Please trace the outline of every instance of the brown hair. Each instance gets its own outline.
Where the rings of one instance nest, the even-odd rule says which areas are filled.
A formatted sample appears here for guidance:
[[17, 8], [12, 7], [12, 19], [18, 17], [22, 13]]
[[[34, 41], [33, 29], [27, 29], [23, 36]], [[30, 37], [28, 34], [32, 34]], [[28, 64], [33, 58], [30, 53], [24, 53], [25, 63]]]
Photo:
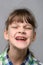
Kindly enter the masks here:
[[7, 30], [8, 30], [8, 26], [13, 22], [15, 21], [16, 22], [22, 22], [23, 23], [25, 19], [26, 24], [27, 23], [30, 23], [33, 27], [35, 30], [36, 26], [36, 21], [33, 15], [30, 10], [23, 8], [25, 9], [17, 9], [12, 12], [9, 16], [6, 22], [5, 21], [6, 29]]

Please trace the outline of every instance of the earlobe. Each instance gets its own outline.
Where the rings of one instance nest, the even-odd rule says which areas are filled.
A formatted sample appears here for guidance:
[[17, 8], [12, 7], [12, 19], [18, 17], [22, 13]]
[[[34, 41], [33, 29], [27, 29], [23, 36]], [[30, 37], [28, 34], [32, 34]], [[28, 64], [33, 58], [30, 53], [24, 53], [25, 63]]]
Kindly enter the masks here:
[[8, 39], [8, 31], [6, 29], [4, 32], [4, 37], [7, 41]]

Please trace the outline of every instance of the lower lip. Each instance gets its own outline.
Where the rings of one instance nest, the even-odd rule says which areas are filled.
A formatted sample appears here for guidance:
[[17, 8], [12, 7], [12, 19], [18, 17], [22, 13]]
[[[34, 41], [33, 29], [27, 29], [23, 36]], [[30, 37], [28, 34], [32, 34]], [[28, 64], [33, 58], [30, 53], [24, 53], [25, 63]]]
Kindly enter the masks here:
[[15, 40], [21, 42], [25, 42], [27, 40]]

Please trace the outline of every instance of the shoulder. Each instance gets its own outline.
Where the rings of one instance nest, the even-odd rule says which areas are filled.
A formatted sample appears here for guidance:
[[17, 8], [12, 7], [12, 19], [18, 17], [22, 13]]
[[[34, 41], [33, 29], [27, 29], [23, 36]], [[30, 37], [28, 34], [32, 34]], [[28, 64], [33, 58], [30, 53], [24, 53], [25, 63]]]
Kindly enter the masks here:
[[43, 63], [40, 62], [40, 61], [33, 57], [33, 65], [43, 65]]
[[0, 55], [0, 65], [2, 65], [3, 59], [3, 55], [1, 53]]
[[38, 60], [36, 59], [32, 52], [28, 51], [27, 59], [26, 62], [27, 64], [25, 65], [43, 65], [43, 63], [42, 63]]
[[43, 65], [43, 63], [42, 63], [33, 56], [32, 56], [31, 52], [28, 56], [28, 64], [33, 65]]
[[4, 58], [6, 54], [6, 52], [4, 52], [0, 54], [0, 65], [2, 65], [2, 64], [4, 60]]

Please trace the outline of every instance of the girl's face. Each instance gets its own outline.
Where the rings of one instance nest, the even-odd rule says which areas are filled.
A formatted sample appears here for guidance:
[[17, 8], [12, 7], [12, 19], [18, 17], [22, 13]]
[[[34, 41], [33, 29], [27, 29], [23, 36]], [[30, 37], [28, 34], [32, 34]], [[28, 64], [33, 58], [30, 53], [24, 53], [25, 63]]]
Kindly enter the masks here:
[[34, 39], [35, 37], [35, 31], [34, 33], [33, 28], [31, 24], [24, 22], [25, 23], [18, 22], [20, 23], [14, 22], [11, 24], [10, 24], [7, 31], [5, 29], [4, 36], [6, 40], [9, 40], [10, 47], [12, 44], [12, 46], [17, 48], [20, 49], [24, 49], [28, 47]]

